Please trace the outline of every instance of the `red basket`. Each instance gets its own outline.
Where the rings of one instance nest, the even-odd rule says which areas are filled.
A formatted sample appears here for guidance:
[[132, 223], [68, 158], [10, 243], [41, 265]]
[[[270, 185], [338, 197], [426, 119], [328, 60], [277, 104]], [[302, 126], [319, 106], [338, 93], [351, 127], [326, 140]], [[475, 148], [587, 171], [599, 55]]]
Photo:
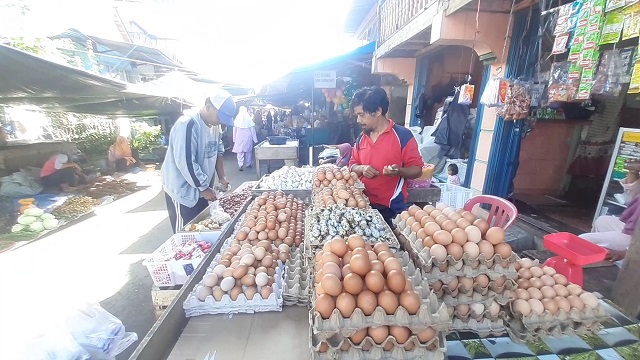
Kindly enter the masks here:
[[599, 262], [605, 259], [607, 252], [605, 248], [599, 246], [570, 233], [561, 232], [559, 233], [551, 234], [544, 236], [543, 241], [544, 247], [574, 264], [582, 266]]

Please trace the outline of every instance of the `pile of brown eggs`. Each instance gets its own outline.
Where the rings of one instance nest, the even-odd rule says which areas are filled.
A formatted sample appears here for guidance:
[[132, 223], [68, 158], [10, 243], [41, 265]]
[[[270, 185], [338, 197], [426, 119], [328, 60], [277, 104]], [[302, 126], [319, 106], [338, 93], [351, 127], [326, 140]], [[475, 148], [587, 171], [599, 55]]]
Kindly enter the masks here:
[[509, 258], [513, 252], [510, 246], [505, 241], [505, 231], [499, 227], [490, 227], [486, 220], [477, 218], [473, 213], [461, 209], [457, 211], [445, 204], [441, 203], [436, 206], [428, 205], [423, 208], [413, 205], [406, 211], [400, 214], [400, 220], [405, 221], [406, 227], [416, 234], [417, 241], [421, 241], [423, 246], [429, 249], [431, 257], [440, 262], [444, 262], [449, 255], [458, 262], [466, 252], [470, 259], [476, 259], [481, 254], [487, 259], [492, 258], [495, 254], [499, 254], [503, 260]]
[[554, 316], [561, 311], [568, 313], [572, 308], [582, 312], [585, 308], [595, 309], [598, 307], [598, 298], [593, 294], [585, 291], [578, 285], [570, 283], [564, 275], [556, 273], [555, 269], [547, 266], [534, 266], [533, 260], [525, 258], [519, 261], [516, 266], [518, 270], [518, 287], [515, 292], [511, 308], [514, 314], [524, 317], [532, 315], [542, 315], [546, 313]]
[[334, 205], [342, 205], [353, 208], [365, 209], [369, 206], [365, 196], [360, 189], [357, 188], [353, 185], [345, 185], [344, 180], [340, 180], [335, 187], [324, 187], [315, 194], [314, 201], [315, 206], [322, 207], [326, 207]]
[[226, 293], [234, 302], [240, 294], [244, 294], [247, 299], [252, 300], [257, 293], [264, 299], [268, 299], [273, 291], [274, 276], [278, 265], [278, 260], [285, 262], [290, 256], [290, 247], [284, 243], [277, 247], [267, 240], [261, 240], [254, 246], [247, 243], [240, 245], [236, 240], [222, 254], [220, 259], [216, 265], [209, 269], [203, 278], [201, 287], [196, 290], [196, 297], [203, 302], [208, 296], [212, 296], [216, 301], [220, 301]]
[[[414, 289], [411, 280], [406, 277], [400, 260], [394, 256], [386, 243], [378, 243], [371, 247], [358, 235], [350, 235], [347, 240], [337, 237], [324, 244], [323, 249], [315, 255], [315, 310], [323, 320], [336, 316], [336, 308], [340, 317], [349, 318], [358, 307], [367, 316], [372, 315], [379, 306], [388, 315], [394, 315], [399, 307], [403, 308], [411, 315], [417, 314], [421, 304], [420, 294]], [[361, 345], [364, 340], [367, 346], [378, 345], [389, 351], [396, 345], [391, 339], [408, 351], [418, 345], [429, 343], [427, 349], [432, 350], [436, 345], [431, 341], [437, 334], [434, 329], [429, 328], [414, 334], [409, 328], [402, 326], [388, 326], [368, 326], [356, 331], [349, 339], [352, 344]], [[345, 341], [341, 347], [341, 351], [347, 351], [351, 345]], [[329, 348], [326, 343], [320, 347], [320, 352], [326, 352]]]
[[284, 244], [291, 246], [298, 246], [302, 243], [304, 226], [303, 222], [304, 208], [304, 202], [290, 195], [286, 195], [282, 192], [266, 192], [255, 199], [252, 205], [245, 214], [245, 217], [236, 235], [236, 238], [240, 244], [246, 244], [255, 245], [261, 241], [267, 240], [277, 246]]
[[334, 165], [324, 165], [317, 167], [313, 177], [313, 184], [314, 188], [319, 188], [332, 186], [336, 186], [340, 182], [346, 185], [354, 185], [358, 182], [358, 178], [356, 174], [349, 171], [347, 167], [340, 168]]
[[315, 290], [316, 296], [315, 309], [323, 319], [328, 319], [336, 308], [344, 318], [350, 317], [356, 308], [360, 308], [365, 315], [371, 315], [378, 306], [382, 307], [387, 315], [394, 315], [399, 306], [405, 308], [409, 314], [413, 315], [418, 312], [421, 302], [419, 293], [413, 289], [413, 284], [406, 276], [402, 268], [402, 263], [390, 250], [386, 243], [378, 243], [372, 248], [360, 235], [351, 235], [346, 241], [342, 238], [336, 238], [324, 244], [323, 249], [316, 254], [315, 273]]

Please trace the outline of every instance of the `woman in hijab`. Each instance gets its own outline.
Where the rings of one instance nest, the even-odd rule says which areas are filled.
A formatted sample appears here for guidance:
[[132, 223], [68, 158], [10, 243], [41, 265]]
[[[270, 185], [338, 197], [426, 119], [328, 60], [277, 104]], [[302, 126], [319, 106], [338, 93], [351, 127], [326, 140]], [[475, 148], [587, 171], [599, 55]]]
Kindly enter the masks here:
[[124, 173], [128, 172], [133, 169], [141, 167], [143, 165], [136, 158], [130, 146], [127, 138], [123, 136], [118, 136], [114, 144], [110, 147], [108, 155], [109, 161], [114, 167], [115, 165], [116, 172]]
[[351, 156], [352, 150], [352, 146], [348, 143], [344, 143], [339, 145], [325, 145], [325, 148], [334, 149], [338, 149], [339, 153], [339, 158], [333, 158], [320, 161], [320, 164], [332, 163], [335, 161], [336, 166], [341, 167], [348, 166]]
[[243, 171], [245, 167], [250, 168], [252, 165], [252, 155], [254, 144], [257, 143], [257, 136], [255, 128], [255, 124], [248, 112], [246, 106], [241, 106], [239, 112], [234, 121], [233, 136], [234, 145], [233, 152], [237, 154], [237, 158], [239, 169], [239, 171]]

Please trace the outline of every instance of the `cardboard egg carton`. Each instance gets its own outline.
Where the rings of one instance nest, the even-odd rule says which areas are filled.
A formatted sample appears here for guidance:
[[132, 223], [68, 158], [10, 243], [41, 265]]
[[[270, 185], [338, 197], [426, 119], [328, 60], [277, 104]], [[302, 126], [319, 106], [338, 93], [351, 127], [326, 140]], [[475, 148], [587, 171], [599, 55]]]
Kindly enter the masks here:
[[431, 327], [441, 330], [449, 329], [451, 325], [451, 320], [444, 305], [440, 304], [436, 296], [430, 289], [426, 280], [422, 278], [420, 271], [413, 265], [406, 252], [400, 252], [395, 255], [402, 263], [406, 277], [413, 282], [414, 289], [421, 296], [421, 305], [417, 314], [411, 315], [400, 305], [393, 315], [388, 315], [381, 306], [377, 306], [373, 313], [367, 316], [358, 307], [349, 318], [344, 318], [338, 309], [334, 309], [329, 319], [323, 319], [315, 310], [315, 291], [313, 291], [313, 306], [310, 312], [310, 320], [314, 332], [325, 337], [338, 333], [349, 336], [358, 330], [364, 327], [390, 325], [406, 326], [415, 332]]
[[459, 294], [472, 296], [475, 292], [483, 296], [489, 296], [491, 293], [496, 294], [502, 294], [508, 291], [510, 295], [517, 287], [517, 283], [511, 279], [507, 279], [501, 286], [498, 286], [495, 281], [490, 281], [486, 287], [482, 287], [475, 282], [472, 287], [468, 288], [460, 282], [454, 289], [449, 288], [449, 286], [445, 284], [442, 285], [440, 290], [436, 292], [437, 296], [440, 298], [444, 295], [450, 295], [454, 297], [458, 296]]
[[567, 335], [578, 335], [576, 336], [591, 334], [595, 334], [601, 331], [604, 327], [599, 323], [594, 323], [586, 325], [582, 324], [578, 325], [574, 324], [559, 324], [546, 328], [542, 328], [530, 329], [525, 327], [520, 320], [512, 319], [506, 323], [506, 330], [512, 340], [519, 342], [529, 342], [546, 339], [550, 337], [554, 337], [558, 338]]
[[[377, 344], [367, 335], [362, 342], [356, 345], [350, 339], [337, 334], [329, 339], [320, 339], [310, 330], [310, 346], [312, 359], [336, 359], [340, 360], [373, 359], [391, 359], [414, 360], [430, 359], [437, 360], [444, 360], [444, 355], [446, 351], [446, 342], [441, 332], [427, 343], [420, 343], [416, 336], [412, 335], [404, 344], [399, 344], [394, 337], [389, 336], [381, 344]], [[410, 350], [404, 350], [409, 343], [417, 344]], [[389, 351], [385, 350], [385, 346], [392, 348]], [[327, 349], [320, 353], [321, 348]]]
[[304, 257], [299, 249], [293, 251], [293, 256], [286, 262], [284, 280], [283, 303], [288, 306], [309, 306], [310, 302], [310, 293], [313, 282], [311, 274], [311, 269], [304, 265], [306, 263]]
[[463, 304], [484, 303], [488, 303], [495, 300], [498, 304], [503, 305], [508, 304], [511, 299], [512, 292], [509, 289], [499, 294], [492, 291], [491, 290], [484, 294], [474, 292], [469, 295], [459, 293], [455, 295], [444, 293], [440, 290], [438, 300], [449, 306], [454, 306]]
[[204, 302], [200, 301], [195, 295], [200, 286], [196, 286], [183, 303], [186, 317], [198, 316], [206, 314], [220, 314], [249, 313], [272, 311], [281, 311], [283, 301], [282, 297], [283, 287], [282, 272], [283, 274], [283, 266], [276, 267], [275, 281], [272, 287], [273, 290], [269, 298], [263, 299], [259, 292], [251, 299], [247, 299], [243, 292], [233, 301], [230, 296], [225, 293], [220, 301], [216, 301], [212, 295], [207, 296]]
[[594, 310], [585, 305], [582, 311], [572, 307], [568, 313], [561, 309], [554, 315], [545, 310], [542, 314], [532, 313], [525, 317], [514, 312], [512, 306], [512, 302], [509, 305], [509, 315], [513, 318], [520, 321], [526, 329], [549, 329], [555, 326], [562, 325], [569, 325], [574, 324], [574, 327], [585, 325], [586, 326], [603, 322], [610, 317], [601, 302]]
[[[491, 322], [495, 322], [502, 321], [508, 318], [507, 312], [501, 309], [496, 315], [492, 315], [485, 305], [485, 310], [478, 314], [472, 309], [471, 309], [465, 314], [460, 313], [457, 309], [451, 310], [451, 306], [448, 310], [449, 314], [454, 313], [452, 314], [454, 323], [456, 319], [463, 322], [467, 322], [471, 320], [475, 320], [476, 322], [480, 322], [486, 320]], [[455, 324], [454, 327], [455, 330]]]
[[506, 324], [504, 319], [496, 319], [494, 320], [486, 318], [474, 319], [476, 318], [463, 319], [454, 317], [452, 330], [455, 331], [471, 332], [483, 337], [496, 336], [500, 336], [507, 332]]

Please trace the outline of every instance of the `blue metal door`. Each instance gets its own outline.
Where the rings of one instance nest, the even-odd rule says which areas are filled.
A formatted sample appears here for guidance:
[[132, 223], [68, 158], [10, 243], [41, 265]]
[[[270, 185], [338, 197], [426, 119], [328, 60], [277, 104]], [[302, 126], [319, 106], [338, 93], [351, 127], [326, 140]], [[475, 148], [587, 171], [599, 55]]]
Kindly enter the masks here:
[[[482, 125], [482, 119], [484, 111], [484, 105], [478, 101], [475, 122], [475, 127], [470, 149], [469, 157], [467, 163], [467, 170], [465, 176], [465, 180], [463, 186], [469, 188], [471, 183], [471, 179], [473, 174], [473, 169], [476, 157], [477, 145]], [[479, 95], [483, 93], [489, 79], [490, 79], [491, 65], [486, 65], [483, 69], [483, 73], [480, 85]]]
[[[523, 120], [511, 121], [506, 121], [502, 118], [497, 118], [484, 187], [484, 193], [506, 198], [510, 197], [513, 190], [513, 183], [518, 167], [521, 142], [524, 129]], [[538, 60], [538, 31], [540, 24], [540, 10], [536, 8], [523, 10], [515, 14], [514, 23], [505, 74], [508, 79], [531, 78], [534, 74], [536, 64]]]

